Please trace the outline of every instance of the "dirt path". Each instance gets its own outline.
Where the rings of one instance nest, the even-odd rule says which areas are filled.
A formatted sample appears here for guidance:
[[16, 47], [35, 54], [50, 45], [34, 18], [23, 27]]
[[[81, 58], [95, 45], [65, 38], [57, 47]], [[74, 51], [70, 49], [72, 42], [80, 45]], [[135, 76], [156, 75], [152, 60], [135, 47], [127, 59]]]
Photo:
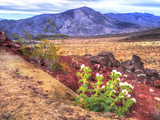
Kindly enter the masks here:
[[74, 104], [76, 95], [73, 91], [66, 87], [57, 80], [49, 75], [43, 71], [35, 67], [17, 55], [7, 52], [3, 50], [0, 50], [0, 120], [8, 120], [6, 119], [13, 120], [103, 120], [109, 120], [120, 119], [116, 114], [108, 113], [106, 114], [90, 112], [78, 107], [71, 106]]

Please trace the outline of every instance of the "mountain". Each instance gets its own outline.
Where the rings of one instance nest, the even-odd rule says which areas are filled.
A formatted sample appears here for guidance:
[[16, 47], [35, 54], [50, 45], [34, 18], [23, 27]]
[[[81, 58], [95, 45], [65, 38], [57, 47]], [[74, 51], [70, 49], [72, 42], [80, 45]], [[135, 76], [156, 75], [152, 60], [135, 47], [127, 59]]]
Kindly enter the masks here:
[[[131, 14], [110, 14], [112, 13], [106, 14], [102, 14], [99, 12], [93, 10], [93, 9], [86, 7], [80, 7], [82, 8], [73, 9], [57, 14], [44, 14], [35, 16], [31, 18], [24, 19], [18, 20], [6, 20], [0, 21], [0, 30], [2, 30], [8, 34], [10, 38], [12, 33], [17, 33], [21, 36], [22, 35], [24, 35], [24, 30], [28, 31], [29, 34], [30, 32], [32, 36], [36, 36], [39, 32], [42, 35], [44, 35], [46, 26], [48, 26], [48, 32], [45, 33], [48, 35], [53, 35], [53, 33], [49, 32], [52, 31], [52, 27], [48, 20], [53, 21], [58, 27], [58, 29], [54, 29], [54, 35], [59, 33], [64, 35], [77, 37], [80, 36], [92, 36], [109, 34], [124, 33], [135, 32], [149, 29], [154, 28], [160, 27], [160, 18], [158, 22], [158, 17], [151, 14], [143, 14], [139, 13]], [[153, 20], [151, 19], [156, 17], [156, 21]]]
[[152, 14], [146, 13], [139, 13], [135, 12], [137, 13], [124, 13], [118, 14], [108, 13], [104, 14], [105, 16], [110, 18], [116, 20], [116, 24], [118, 25], [122, 25], [123, 27], [123, 23], [125, 25], [133, 24], [130, 26], [134, 25], [149, 28], [156, 28], [158, 26], [159, 28], [160, 24], [160, 16], [156, 16]]

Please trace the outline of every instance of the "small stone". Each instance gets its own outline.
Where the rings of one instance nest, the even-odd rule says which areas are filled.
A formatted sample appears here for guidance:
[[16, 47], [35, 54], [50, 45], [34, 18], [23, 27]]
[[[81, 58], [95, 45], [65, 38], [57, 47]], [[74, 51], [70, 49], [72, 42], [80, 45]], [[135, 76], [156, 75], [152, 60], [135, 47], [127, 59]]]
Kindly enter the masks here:
[[126, 70], [127, 73], [131, 73], [131, 71], [130, 70]]
[[144, 73], [143, 70], [138, 69], [133, 72], [136, 74], [143, 74]]
[[43, 81], [38, 81], [36, 82], [40, 85], [43, 85]]
[[160, 87], [160, 81], [159, 80], [155, 80], [154, 83], [155, 88], [156, 87]]
[[137, 74], [134, 76], [141, 77], [141, 75], [139, 74]]
[[140, 74], [141, 77], [146, 77], [146, 74]]
[[150, 93], [151, 92], [155, 91], [153, 89], [149, 89]]
[[160, 101], [160, 98], [159, 97], [155, 97], [153, 98], [157, 101]]

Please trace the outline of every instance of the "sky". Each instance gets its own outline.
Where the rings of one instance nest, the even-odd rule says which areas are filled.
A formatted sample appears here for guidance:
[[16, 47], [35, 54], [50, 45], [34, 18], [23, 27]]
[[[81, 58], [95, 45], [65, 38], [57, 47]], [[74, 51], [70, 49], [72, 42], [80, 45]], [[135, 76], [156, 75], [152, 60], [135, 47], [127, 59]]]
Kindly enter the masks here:
[[102, 13], [131, 13], [135, 12], [146, 13], [151, 13], [155, 15], [160, 16], [160, 0], [0, 0], [0, 18], [9, 19], [13, 19], [17, 20], [18, 19], [22, 19], [32, 17], [36, 15], [43, 14], [47, 13], [52, 14], [63, 12], [70, 9], [73, 9], [85, 6], [89, 7], [93, 9]]

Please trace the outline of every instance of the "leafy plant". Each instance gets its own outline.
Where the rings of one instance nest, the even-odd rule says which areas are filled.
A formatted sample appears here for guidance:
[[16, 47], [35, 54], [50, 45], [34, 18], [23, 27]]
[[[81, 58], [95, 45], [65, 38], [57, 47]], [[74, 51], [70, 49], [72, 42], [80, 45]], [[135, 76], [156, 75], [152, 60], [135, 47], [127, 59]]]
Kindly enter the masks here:
[[[122, 83], [120, 80], [121, 73], [116, 71], [117, 70], [113, 70], [111, 75], [110, 76], [112, 80], [108, 80], [110, 81], [104, 86], [100, 87], [103, 83], [103, 81], [102, 81], [104, 77], [98, 73], [96, 74], [96, 78], [97, 82], [94, 84], [95, 83], [91, 83], [91, 87], [92, 85], [93, 89], [88, 89], [88, 84], [90, 83], [86, 80], [92, 75], [90, 74], [91, 70], [89, 67], [85, 67], [85, 65], [81, 65], [81, 70], [84, 72], [80, 73], [80, 72], [76, 74], [82, 78], [82, 79], [79, 80], [79, 84], [81, 82], [83, 83], [79, 89], [76, 92], [81, 94], [76, 98], [76, 101], [74, 105], [79, 105], [83, 108], [92, 111], [97, 112], [101, 112], [105, 113], [106, 112], [110, 112], [115, 113], [121, 116], [121, 117], [125, 116], [125, 113], [129, 113], [129, 111], [128, 109], [136, 102], [135, 98], [129, 98], [132, 96], [127, 92], [132, 92], [132, 90], [134, 87], [126, 82]], [[84, 93], [88, 92], [92, 93], [91, 97], [89, 97]], [[118, 106], [116, 103], [120, 102], [121, 100], [123, 104], [123, 106]]]

